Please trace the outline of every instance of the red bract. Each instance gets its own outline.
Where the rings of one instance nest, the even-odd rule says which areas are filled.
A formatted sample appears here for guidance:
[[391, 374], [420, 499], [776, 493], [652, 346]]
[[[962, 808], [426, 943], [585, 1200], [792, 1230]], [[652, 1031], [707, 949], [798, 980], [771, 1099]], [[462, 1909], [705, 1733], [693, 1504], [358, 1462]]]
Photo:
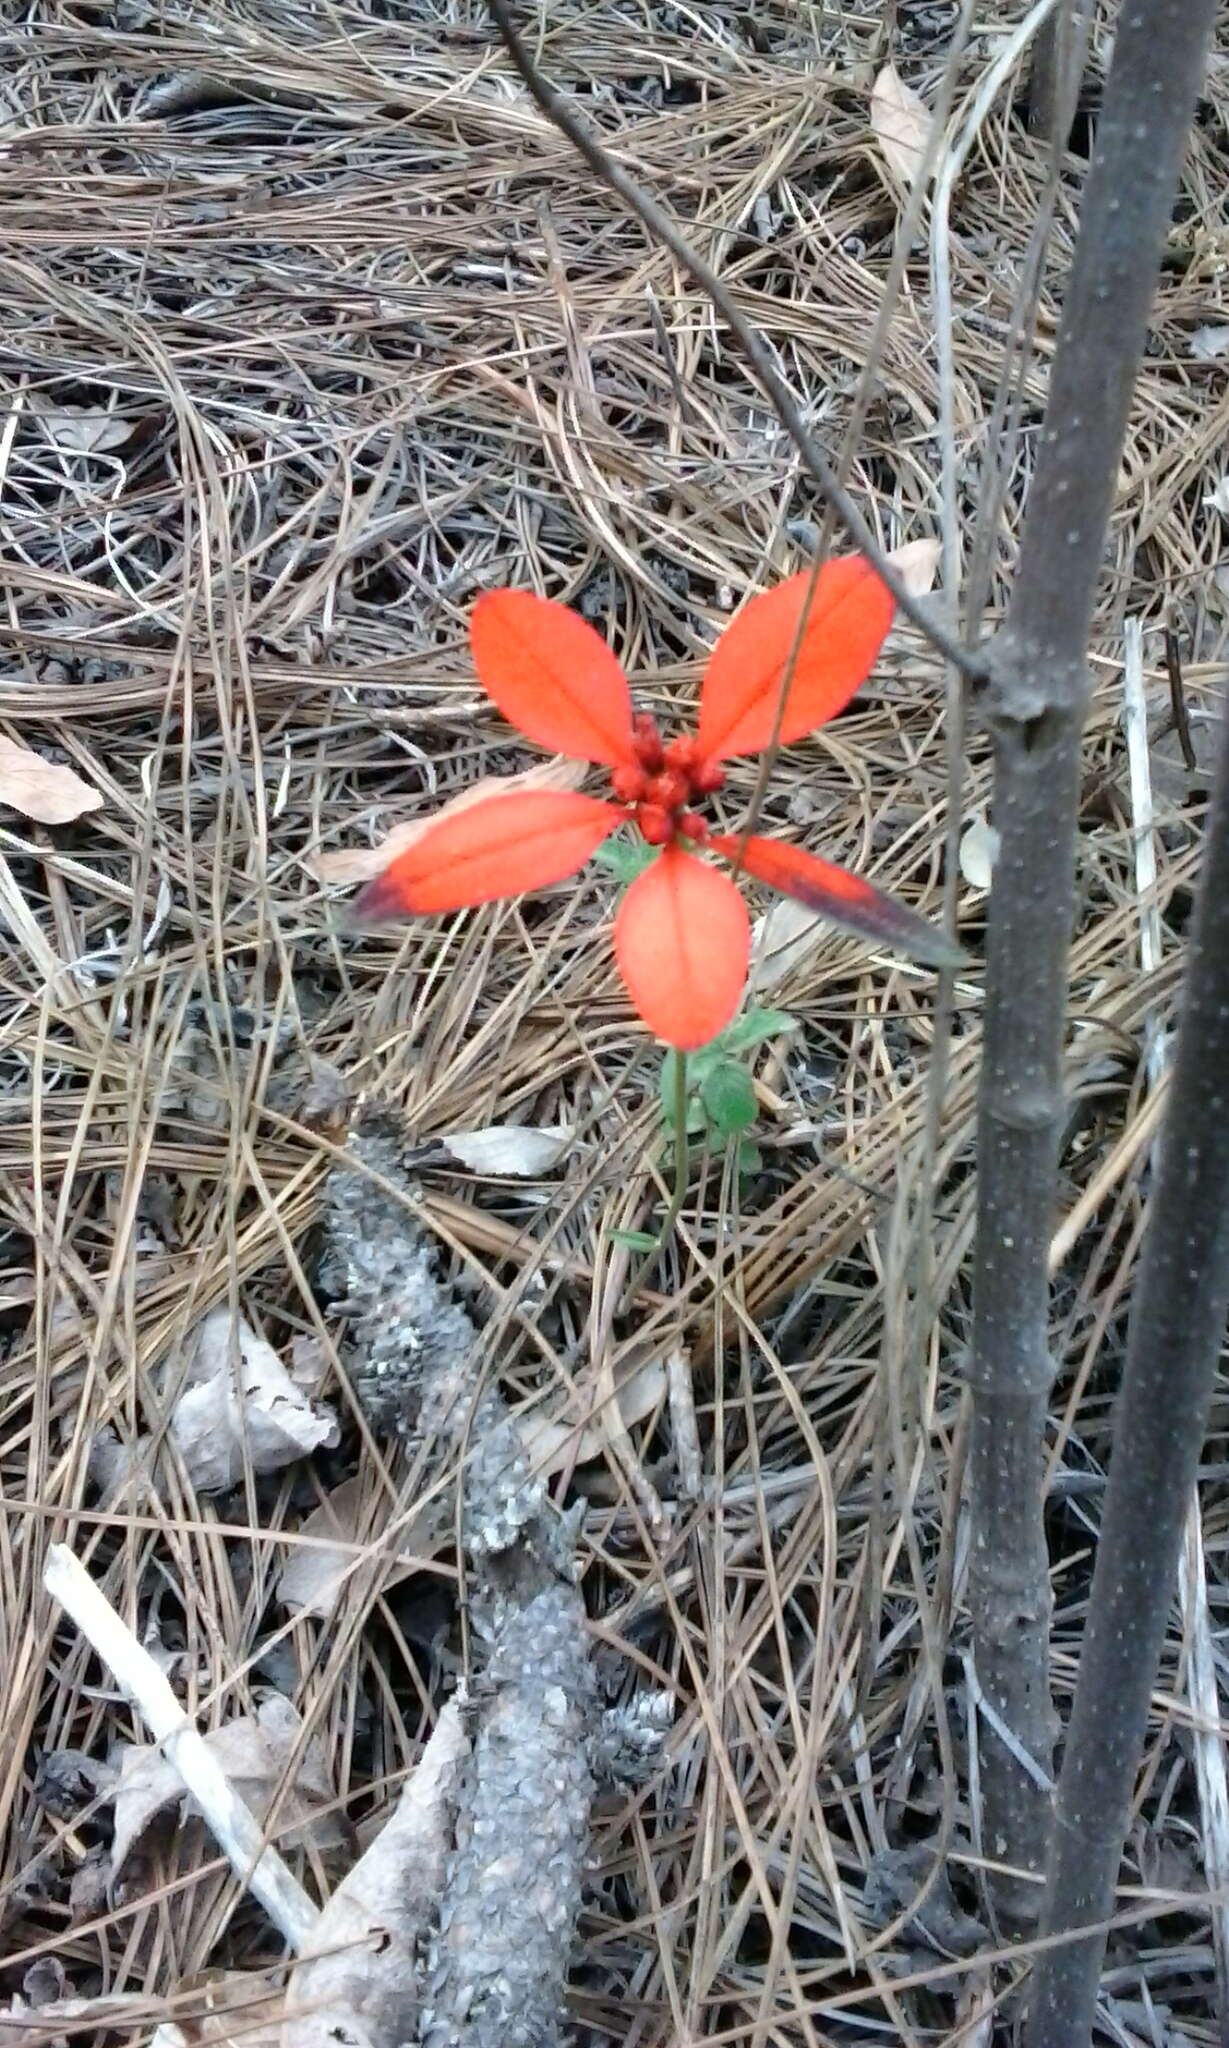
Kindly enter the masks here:
[[894, 602], [865, 560], [850, 556], [798, 575], [746, 604], [718, 641], [703, 678], [697, 734], [664, 742], [651, 715], [634, 714], [624, 671], [601, 637], [573, 611], [527, 592], [503, 588], [479, 598], [471, 619], [471, 645], [480, 682], [506, 719], [537, 745], [610, 769], [610, 800], [557, 791], [498, 794], [441, 819], [359, 894], [356, 912], [367, 919], [452, 911], [549, 885], [574, 874], [617, 827], [629, 823], [662, 854], [629, 886], [615, 919], [617, 964], [634, 1006], [656, 1036], [683, 1051], [714, 1038], [734, 1014], [745, 984], [750, 942], [748, 911], [735, 884], [696, 854], [707, 849], [857, 934], [939, 966], [959, 958], [943, 934], [864, 880], [782, 841], [714, 835], [698, 807], [722, 786], [724, 759], [801, 738], [844, 708], [869, 672], [891, 623]]

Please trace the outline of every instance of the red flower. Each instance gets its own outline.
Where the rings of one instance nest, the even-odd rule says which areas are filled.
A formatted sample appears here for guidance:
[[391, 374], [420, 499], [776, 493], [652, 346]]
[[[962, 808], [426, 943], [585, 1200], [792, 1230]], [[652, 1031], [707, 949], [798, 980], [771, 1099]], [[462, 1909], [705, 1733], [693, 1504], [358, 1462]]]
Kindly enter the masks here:
[[364, 919], [447, 912], [547, 886], [574, 874], [617, 827], [629, 822], [662, 854], [629, 886], [615, 918], [615, 958], [634, 1006], [656, 1036], [682, 1051], [704, 1045], [730, 1021], [745, 987], [750, 941], [749, 915], [737, 887], [691, 849], [709, 850], [856, 933], [939, 966], [960, 958], [943, 934], [854, 874], [779, 840], [714, 834], [695, 806], [722, 786], [724, 759], [797, 740], [840, 712], [868, 674], [892, 620], [891, 594], [860, 556], [828, 561], [815, 581], [807, 570], [744, 605], [713, 650], [702, 684], [698, 733], [663, 743], [652, 716], [633, 713], [626, 676], [607, 644], [577, 613], [527, 592], [503, 588], [480, 597], [471, 618], [471, 644], [479, 679], [503, 716], [535, 744], [608, 767], [613, 801], [567, 792], [520, 792], [493, 796], [439, 820], [360, 893], [355, 910]]

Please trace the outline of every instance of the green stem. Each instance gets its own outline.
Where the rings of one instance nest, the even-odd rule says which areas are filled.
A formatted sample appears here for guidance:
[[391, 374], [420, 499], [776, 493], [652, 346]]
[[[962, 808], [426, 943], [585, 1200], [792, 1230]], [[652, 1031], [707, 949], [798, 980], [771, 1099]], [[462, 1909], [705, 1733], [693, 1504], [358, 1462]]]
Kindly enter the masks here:
[[651, 1249], [645, 1253], [644, 1258], [629, 1287], [629, 1299], [633, 1299], [650, 1276], [662, 1250], [672, 1234], [683, 1205], [689, 1180], [689, 1149], [687, 1124], [688, 1072], [687, 1054], [680, 1051], [675, 1054], [674, 1113], [674, 1184], [665, 1217]]

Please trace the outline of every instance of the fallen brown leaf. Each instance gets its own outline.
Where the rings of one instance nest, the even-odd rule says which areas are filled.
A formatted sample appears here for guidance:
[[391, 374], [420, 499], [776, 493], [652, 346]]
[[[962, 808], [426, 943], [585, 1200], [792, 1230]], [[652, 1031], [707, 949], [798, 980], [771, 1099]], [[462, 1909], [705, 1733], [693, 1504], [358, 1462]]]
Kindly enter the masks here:
[[[321, 1852], [347, 1844], [352, 1834], [338, 1807], [326, 1747], [318, 1737], [302, 1743], [300, 1715], [288, 1698], [273, 1693], [259, 1703], [255, 1715], [244, 1715], [205, 1734], [205, 1742], [236, 1793], [263, 1823], [273, 1813], [276, 1838], [283, 1853], [309, 1842]], [[115, 1792], [111, 1868], [113, 1882], [155, 1818], [169, 1808], [189, 1806], [181, 1774], [156, 1745], [132, 1745], [121, 1755], [119, 1780]]]
[[[536, 1412], [514, 1417], [521, 1443], [537, 1474], [547, 1476], [560, 1469], [570, 1458], [582, 1465], [601, 1458], [609, 1446], [612, 1431], [599, 1404], [599, 1389], [591, 1372], [577, 1380], [572, 1404], [579, 1418], [573, 1421]], [[616, 1397], [623, 1428], [629, 1428], [653, 1412], [667, 1391], [666, 1361], [662, 1355], [622, 1361]]]
[[234, 1319], [224, 1305], [209, 1313], [194, 1334], [185, 1380], [176, 1397], [168, 1431], [197, 1490], [219, 1492], [238, 1482], [248, 1467], [258, 1473], [275, 1471], [323, 1445], [334, 1446], [340, 1430], [332, 1410], [308, 1399], [290, 1377], [275, 1350], [241, 1317]]
[[272, 1978], [254, 1973], [205, 1970], [181, 1981], [176, 1991], [177, 2021], [163, 2023], [149, 2048], [283, 2048], [282, 2015], [285, 1997]]
[[[356, 1476], [342, 1482], [304, 1521], [299, 1535], [312, 1540], [292, 1549], [277, 1581], [277, 1598], [291, 1610], [326, 1618], [336, 1609], [345, 1586], [373, 1587], [377, 1581], [385, 1592], [413, 1573], [418, 1563], [446, 1547], [452, 1532], [445, 1519], [438, 1532], [432, 1529], [430, 1515], [420, 1514], [402, 1529], [393, 1557], [383, 1556], [382, 1529], [372, 1527], [370, 1515], [365, 1513], [361, 1484]], [[358, 1552], [365, 1548], [381, 1554], [366, 1562], [358, 1562]]]
[[60, 453], [86, 455], [110, 452], [123, 445], [133, 436], [135, 424], [105, 409], [69, 407], [42, 415], [41, 424], [48, 439]]
[[972, 817], [964, 830], [959, 847], [959, 863], [961, 873], [968, 886], [982, 894], [991, 888], [994, 865], [1000, 849], [1000, 835], [980, 812]]
[[307, 2019], [332, 2011], [344, 2025], [345, 2033], [322, 2034], [321, 2039], [364, 2042], [372, 2048], [394, 2048], [414, 2031], [422, 1996], [419, 1947], [443, 1896], [458, 1775], [469, 1748], [466, 1716], [455, 1698], [444, 1707], [435, 1730], [389, 1821], [326, 1902], [308, 1953], [302, 1957], [291, 1978], [285, 2048], [305, 2048]]
[[804, 905], [792, 899], [781, 899], [756, 920], [753, 929], [748, 980], [749, 989], [761, 993], [774, 989], [794, 971], [830, 930], [824, 920]]
[[574, 1136], [573, 1129], [563, 1125], [544, 1127], [512, 1125], [492, 1125], [479, 1130], [441, 1134], [440, 1141], [449, 1154], [470, 1171], [490, 1176], [535, 1177], [550, 1171], [560, 1163]]
[[51, 762], [8, 738], [0, 736], [0, 805], [7, 805], [29, 819], [51, 825], [68, 823], [100, 807], [103, 801], [102, 795], [87, 784], [67, 765]]
[[931, 128], [931, 113], [917, 93], [905, 84], [890, 64], [878, 73], [871, 91], [870, 115], [871, 127], [889, 169], [906, 190], [910, 189], [921, 168]]
[[926, 596], [933, 589], [941, 556], [941, 542], [936, 538], [927, 537], [905, 543], [889, 552], [887, 558], [896, 568], [910, 594], [916, 597]]

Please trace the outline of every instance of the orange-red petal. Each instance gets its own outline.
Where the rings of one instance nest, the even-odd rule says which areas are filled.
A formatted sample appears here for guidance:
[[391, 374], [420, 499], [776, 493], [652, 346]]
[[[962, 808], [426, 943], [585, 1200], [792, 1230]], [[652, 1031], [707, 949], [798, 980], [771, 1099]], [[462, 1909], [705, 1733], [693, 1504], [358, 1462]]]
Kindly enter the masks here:
[[355, 902], [355, 914], [364, 921], [452, 911], [540, 888], [570, 876], [625, 819], [614, 805], [573, 792], [525, 792], [498, 795], [443, 817], [361, 892]]
[[506, 719], [536, 744], [572, 757], [613, 766], [635, 763], [630, 695], [624, 671], [605, 641], [584, 619], [566, 607], [523, 590], [501, 589], [480, 596], [471, 614], [470, 643], [481, 684]]
[[855, 874], [792, 845], [771, 839], [752, 837], [745, 841], [731, 835], [710, 838], [709, 847], [731, 860], [738, 860], [744, 872], [789, 896], [846, 930], [934, 967], [959, 967], [966, 957], [947, 935], [891, 896]]
[[655, 1036], [681, 1051], [692, 1050], [710, 1041], [732, 1019], [746, 983], [751, 925], [743, 898], [730, 879], [673, 844], [629, 886], [616, 917], [614, 939], [617, 964], [634, 1006]]
[[[771, 743], [783, 690], [786, 696], [778, 733], [781, 744], [789, 744], [825, 723], [849, 702], [873, 665], [893, 618], [894, 602], [889, 591], [862, 556], [832, 559], [821, 568], [812, 588], [812, 571], [803, 571], [773, 589], [750, 599], [726, 628], [709, 661], [702, 686], [699, 726], [700, 753], [706, 762], [760, 750]], [[798, 638], [797, 654], [790, 672], [790, 657]]]

